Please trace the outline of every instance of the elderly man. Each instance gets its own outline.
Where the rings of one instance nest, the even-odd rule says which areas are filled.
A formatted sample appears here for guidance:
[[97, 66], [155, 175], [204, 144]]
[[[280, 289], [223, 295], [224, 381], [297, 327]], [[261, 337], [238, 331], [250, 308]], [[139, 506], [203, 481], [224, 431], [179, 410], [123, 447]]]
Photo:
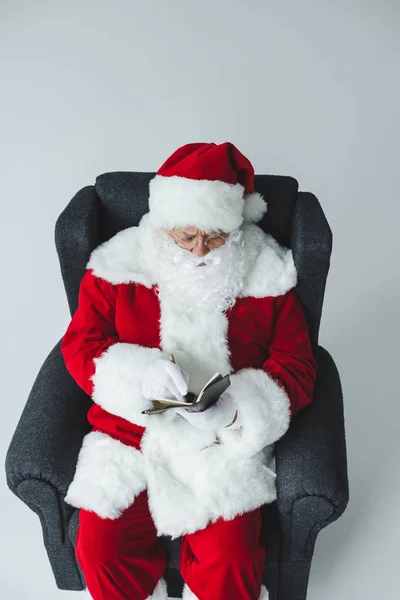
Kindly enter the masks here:
[[[276, 500], [274, 444], [289, 427], [291, 416], [312, 401], [316, 370], [305, 319], [295, 292], [296, 272], [291, 253], [256, 225], [266, 211], [266, 202], [254, 189], [254, 171], [250, 162], [232, 143], [193, 143], [181, 147], [166, 160], [150, 183], [149, 208], [137, 227], [126, 228], [93, 251], [80, 287], [79, 304], [61, 343], [67, 370], [94, 401], [87, 415], [93, 430], [85, 436], [65, 502], [80, 508], [76, 552], [93, 600], [167, 600], [165, 573], [166, 557], [160, 536], [182, 537], [180, 567], [184, 582], [184, 600], [267, 600], [268, 593], [262, 581], [266, 549], [260, 531], [262, 505]], [[184, 407], [170, 408], [159, 414], [143, 414], [159, 398], [184, 400], [188, 391], [197, 394], [214, 373], [229, 374], [231, 384], [215, 405], [202, 412], [188, 412]]]

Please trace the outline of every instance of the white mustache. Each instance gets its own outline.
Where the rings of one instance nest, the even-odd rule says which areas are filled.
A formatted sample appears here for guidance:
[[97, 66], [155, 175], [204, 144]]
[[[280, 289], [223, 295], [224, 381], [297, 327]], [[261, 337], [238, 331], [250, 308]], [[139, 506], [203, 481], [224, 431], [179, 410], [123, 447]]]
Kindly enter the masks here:
[[216, 265], [221, 263], [221, 253], [223, 246], [221, 248], [217, 249], [210, 250], [207, 254], [203, 256], [199, 256], [195, 255], [187, 250], [180, 249], [187, 254], [181, 256], [189, 263], [191, 262], [195, 266], [199, 266], [203, 264], [206, 265]]

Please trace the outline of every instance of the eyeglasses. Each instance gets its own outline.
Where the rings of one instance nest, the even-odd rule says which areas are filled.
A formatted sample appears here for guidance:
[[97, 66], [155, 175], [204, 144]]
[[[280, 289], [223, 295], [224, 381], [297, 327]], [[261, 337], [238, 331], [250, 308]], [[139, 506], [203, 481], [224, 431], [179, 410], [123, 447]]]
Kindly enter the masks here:
[[[196, 247], [200, 240], [199, 235], [201, 238], [204, 234], [198, 232], [194, 235], [188, 235], [190, 234], [181, 235], [177, 239], [173, 238], [176, 244], [180, 247], [188, 250], [192, 250]], [[210, 232], [204, 241], [204, 243], [210, 250], [215, 249], [224, 245], [226, 241], [229, 236], [229, 234], [218, 232]], [[180, 233], [173, 229], [172, 230], [177, 236]]]

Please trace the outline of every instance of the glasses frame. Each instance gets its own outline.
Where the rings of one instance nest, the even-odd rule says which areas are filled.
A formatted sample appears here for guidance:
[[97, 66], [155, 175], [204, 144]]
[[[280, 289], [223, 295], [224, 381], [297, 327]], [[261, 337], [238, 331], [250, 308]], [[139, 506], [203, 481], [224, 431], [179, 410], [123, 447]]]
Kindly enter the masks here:
[[[182, 249], [192, 251], [198, 244], [201, 240], [200, 238], [206, 235], [207, 236], [204, 241], [204, 245], [210, 250], [216, 249], [208, 246], [208, 241], [210, 237], [221, 237], [225, 242], [216, 248], [218, 248], [223, 246], [229, 237], [229, 233], [219, 232], [214, 232], [209, 234], [197, 233], [191, 246], [184, 246], [180, 245], [179, 241], [181, 241], [183, 237], [176, 239], [172, 236], [171, 236], [175, 243]], [[172, 228], [170, 231], [174, 231]]]

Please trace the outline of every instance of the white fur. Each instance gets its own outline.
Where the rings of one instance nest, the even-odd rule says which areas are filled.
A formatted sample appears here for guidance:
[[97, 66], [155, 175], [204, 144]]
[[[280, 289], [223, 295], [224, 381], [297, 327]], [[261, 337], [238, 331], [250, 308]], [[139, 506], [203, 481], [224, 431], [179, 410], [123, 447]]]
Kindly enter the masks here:
[[[231, 446], [225, 443], [217, 444], [219, 432], [195, 428], [179, 415], [170, 410], [163, 415], [155, 415], [156, 419], [147, 427], [142, 439], [141, 446], [144, 458], [150, 511], [159, 535], [169, 535], [174, 539], [186, 533], [192, 533], [207, 526], [208, 522], [213, 522], [221, 516], [228, 520], [234, 518], [237, 514], [247, 512], [276, 499], [275, 475], [272, 471], [273, 465], [266, 466], [263, 451], [251, 456], [235, 454], [231, 452]], [[234, 437], [240, 430], [224, 432]]]
[[123, 511], [132, 504], [135, 497], [146, 488], [146, 480], [144, 470], [144, 461], [141, 452], [120, 442], [101, 432], [92, 431], [85, 436], [78, 458], [75, 475], [64, 499], [66, 503], [76, 507], [96, 512], [101, 518], [117, 519]]
[[146, 426], [149, 416], [141, 414], [141, 411], [152, 407], [153, 402], [142, 395], [141, 390], [142, 380], [148, 366], [156, 359], [163, 356], [168, 357], [159, 348], [149, 348], [135, 344], [117, 342], [108, 347], [99, 357], [94, 358], [95, 372], [92, 376], [93, 386], [92, 398], [98, 405], [102, 406], [105, 410], [137, 424]]
[[[284, 434], [289, 425], [289, 401], [284, 390], [260, 369], [245, 369], [231, 376], [232, 382], [230, 390], [236, 402], [242, 423], [241, 428], [236, 430], [222, 429], [215, 431], [197, 429], [171, 410], [150, 423], [142, 439], [142, 451], [145, 459], [150, 510], [159, 534], [175, 537], [196, 531], [221, 516], [228, 520], [239, 514], [247, 512], [276, 499], [276, 476], [273, 452], [274, 442]], [[179, 365], [185, 364], [181, 353], [176, 352]]]
[[177, 314], [160, 296], [161, 310], [160, 326], [161, 344], [164, 352], [173, 353], [177, 350], [184, 352], [185, 356], [179, 364], [189, 375], [189, 391], [198, 393], [209, 378], [217, 371], [223, 375], [228, 374], [231, 370], [228, 353], [227, 334], [228, 321], [225, 314], [205, 311], [199, 311], [195, 318], [185, 313]]
[[148, 596], [146, 600], [168, 600], [166, 579], [162, 578], [158, 581], [158, 582], [153, 592], [150, 596]]
[[[145, 213], [138, 227], [130, 227], [118, 233], [109, 240], [98, 246], [92, 253], [86, 267], [93, 270], [94, 275], [114, 284], [123, 283], [139, 283], [149, 288], [156, 283], [157, 263], [156, 242], [154, 237], [156, 232], [150, 221], [150, 213]], [[297, 284], [297, 275], [291, 250], [279, 245], [272, 236], [263, 232], [261, 228], [254, 224], [243, 224], [241, 228], [243, 232], [247, 274], [240, 296], [268, 297], [282, 295]]]
[[255, 223], [261, 220], [264, 215], [267, 211], [267, 205], [264, 198], [257, 192], [253, 192], [255, 193], [249, 194], [244, 197], [245, 201], [243, 212], [243, 218], [245, 222]]
[[233, 230], [240, 226], [243, 221], [242, 213], [245, 202], [243, 196], [244, 187], [240, 184], [231, 184], [217, 180], [196, 180], [178, 176], [168, 177], [157, 175], [149, 182], [149, 206], [152, 224], [156, 227], [164, 228], [183, 227], [194, 224], [199, 228], [204, 230], [218, 228], [228, 232]]
[[266, 234], [261, 228], [254, 224], [244, 224], [242, 228], [244, 239], [247, 275], [245, 279], [241, 297], [251, 296], [256, 297], [276, 297], [285, 293], [297, 285], [297, 272], [295, 267], [291, 250], [280, 245], [270, 234]]
[[290, 402], [285, 390], [264, 371], [260, 369], [247, 368], [230, 375], [231, 384], [229, 391], [236, 403], [241, 419], [242, 427], [236, 431], [236, 435], [232, 436], [229, 430], [222, 429], [218, 431], [220, 438], [229, 449], [230, 454], [237, 456], [252, 456], [264, 448], [269, 446], [279, 439], [286, 431], [290, 424]]
[[149, 221], [149, 212], [142, 217], [139, 227], [130, 227], [120, 231], [111, 238], [93, 250], [85, 269], [92, 269], [95, 275], [113, 284], [136, 282], [150, 288], [156, 282], [154, 278], [155, 272], [155, 265], [157, 258], [155, 254], [155, 246], [152, 239], [153, 229]]
[[[182, 600], [198, 600], [198, 598], [190, 589], [186, 582], [185, 582], [182, 595]], [[269, 594], [264, 584], [262, 584], [259, 599], [257, 600], [268, 600], [269, 598]], [[229, 598], [229, 600], [236, 600], [233, 598]], [[226, 599], [222, 599], [220, 600], [224, 600]]]
[[186, 582], [185, 581], [182, 593], [182, 600], [198, 600], [198, 598], [191, 590]]

